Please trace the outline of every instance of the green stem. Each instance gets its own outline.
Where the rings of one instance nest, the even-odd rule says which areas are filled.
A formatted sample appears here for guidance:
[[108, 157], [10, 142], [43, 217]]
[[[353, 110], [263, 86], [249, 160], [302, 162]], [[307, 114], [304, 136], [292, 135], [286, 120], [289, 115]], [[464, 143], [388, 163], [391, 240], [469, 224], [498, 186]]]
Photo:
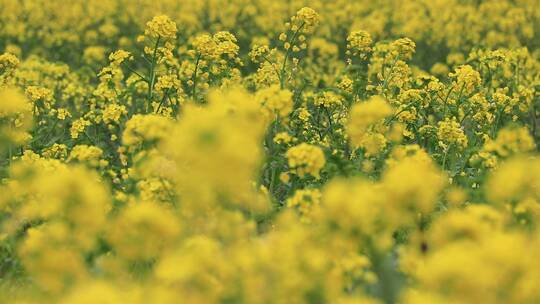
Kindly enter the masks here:
[[148, 83], [150, 83], [150, 81], [145, 77], [129, 66], [130, 65], [125, 64], [124, 65], [129, 71], [138, 76], [144, 81]]
[[168, 94], [170, 90], [170, 88], [166, 88], [168, 89], [164, 92], [164, 95], [158, 106], [157, 111], [156, 109], [156, 114], [159, 114], [159, 111], [166, 100], [168, 96]]
[[446, 165], [446, 162], [449, 150], [450, 150], [450, 144], [445, 150], [445, 151], [442, 164], [442, 169], [445, 170], [446, 168], [445, 169]]
[[155, 71], [157, 60], [157, 51], [159, 46], [160, 38], [162, 38], [158, 36], [154, 47], [151, 65], [150, 70], [150, 81], [148, 91], [149, 102], [150, 102], [153, 96], [153, 89], [155, 81], [156, 75]]
[[288, 41], [289, 43], [289, 47], [286, 52], [284, 60], [282, 66], [280, 74], [281, 75], [280, 80], [281, 87], [283, 90], [284, 84], [284, 74], [289, 55], [290, 55], [291, 49], [292, 49], [298, 35], [298, 34], [305, 25], [305, 23], [303, 23], [297, 30], [293, 35], [293, 37]]
[[386, 304], [393, 304], [397, 302], [401, 283], [400, 284], [399, 275], [393, 264], [392, 257], [377, 248], [373, 241], [368, 239], [367, 244], [368, 255], [372, 264], [373, 270], [377, 276], [378, 280], [376, 292], [378, 297]]
[[194, 74], [193, 75], [192, 79], [193, 85], [192, 92], [191, 97], [192, 95], [192, 99], [195, 99], [196, 89], [197, 81], [197, 77], [198, 69], [201, 57], [201, 55], [199, 54], [196, 61], [195, 66]]

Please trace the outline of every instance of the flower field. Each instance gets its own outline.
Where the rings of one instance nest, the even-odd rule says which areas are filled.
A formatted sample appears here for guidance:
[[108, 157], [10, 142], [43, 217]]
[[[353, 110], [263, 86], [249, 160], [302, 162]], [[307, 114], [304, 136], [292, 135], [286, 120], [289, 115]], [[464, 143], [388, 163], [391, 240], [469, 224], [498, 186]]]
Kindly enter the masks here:
[[540, 6], [540, 0], [380, 0], [71, 0], [0, 0], [0, 303], [117, 304], [172, 303], [313, 303], [540, 303]]

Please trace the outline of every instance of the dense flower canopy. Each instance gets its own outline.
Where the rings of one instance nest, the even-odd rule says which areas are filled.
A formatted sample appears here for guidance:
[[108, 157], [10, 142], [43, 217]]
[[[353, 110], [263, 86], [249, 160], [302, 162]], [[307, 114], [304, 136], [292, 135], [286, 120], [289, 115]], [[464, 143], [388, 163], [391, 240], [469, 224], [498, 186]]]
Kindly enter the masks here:
[[540, 303], [540, 157], [540, 0], [501, 1], [415, 0], [333, 0], [137, 0], [0, 0], [0, 303], [532, 303]]

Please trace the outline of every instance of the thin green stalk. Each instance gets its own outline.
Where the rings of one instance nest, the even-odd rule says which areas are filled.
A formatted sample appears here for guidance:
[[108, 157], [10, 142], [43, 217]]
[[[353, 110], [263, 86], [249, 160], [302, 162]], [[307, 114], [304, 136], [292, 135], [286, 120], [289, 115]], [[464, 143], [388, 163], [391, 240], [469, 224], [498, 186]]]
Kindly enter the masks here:
[[155, 81], [156, 75], [155, 71], [157, 60], [157, 51], [159, 46], [160, 38], [162, 37], [158, 37], [155, 44], [153, 52], [152, 60], [150, 70], [150, 81], [148, 91], [148, 97], [150, 102], [153, 96], [153, 89]]
[[159, 111], [166, 100], [168, 96], [170, 89], [169, 87], [164, 93], [164, 95], [158, 106], [157, 111], [156, 109], [156, 114], [159, 114]]
[[199, 54], [196, 61], [195, 66], [194, 74], [193, 75], [192, 80], [193, 84], [192, 93], [191, 92], [192, 99], [195, 99], [196, 89], [197, 81], [197, 77], [198, 69], [201, 57], [201, 55]]
[[282, 66], [280, 74], [281, 74], [280, 81], [281, 88], [283, 89], [284, 85], [284, 74], [289, 55], [298, 35], [298, 34], [305, 25], [305, 23], [302, 23], [302, 24], [293, 35], [293, 37], [287, 42], [291, 45], [290, 46], [287, 50]]
[[150, 83], [150, 81], [145, 77], [129, 66], [130, 65], [124, 64], [125, 67], [131, 72], [138, 76], [144, 81], [148, 83]]
[[446, 164], [448, 153], [450, 149], [451, 145], [449, 145], [445, 151], [442, 164], [442, 169], [445, 170], [446, 170]]

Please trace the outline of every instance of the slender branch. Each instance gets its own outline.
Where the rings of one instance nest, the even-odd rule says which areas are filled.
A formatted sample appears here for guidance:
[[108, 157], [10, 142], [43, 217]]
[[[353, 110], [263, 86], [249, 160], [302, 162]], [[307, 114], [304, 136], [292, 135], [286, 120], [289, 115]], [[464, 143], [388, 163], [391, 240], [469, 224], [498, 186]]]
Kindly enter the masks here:
[[288, 41], [290, 45], [286, 52], [284, 60], [282, 66], [280, 74], [281, 74], [280, 80], [281, 88], [283, 88], [284, 84], [284, 74], [289, 55], [298, 35], [298, 34], [305, 25], [305, 21], [297, 30], [293, 35], [293, 36], [290, 41]]
[[192, 82], [193, 84], [191, 96], [192, 96], [192, 99], [195, 99], [196, 89], [197, 81], [197, 77], [198, 69], [201, 57], [201, 54], [199, 54], [196, 61], [194, 73], [192, 77]]
[[164, 93], [164, 95], [158, 106], [157, 111], [156, 109], [156, 114], [159, 114], [159, 112], [162, 106], [166, 100], [168, 96], [168, 94], [171, 88], [167, 88], [167, 89]]
[[161, 36], [158, 36], [154, 47], [151, 65], [150, 70], [150, 79], [148, 91], [148, 96], [150, 100], [152, 99], [153, 95], [153, 89], [155, 81], [156, 75], [155, 71], [157, 60], [157, 52], [159, 45], [160, 40]]
[[150, 81], [145, 77], [132, 68], [128, 65], [127, 64], [123, 64], [128, 70], [138, 76], [144, 81], [148, 83], [150, 83]]

